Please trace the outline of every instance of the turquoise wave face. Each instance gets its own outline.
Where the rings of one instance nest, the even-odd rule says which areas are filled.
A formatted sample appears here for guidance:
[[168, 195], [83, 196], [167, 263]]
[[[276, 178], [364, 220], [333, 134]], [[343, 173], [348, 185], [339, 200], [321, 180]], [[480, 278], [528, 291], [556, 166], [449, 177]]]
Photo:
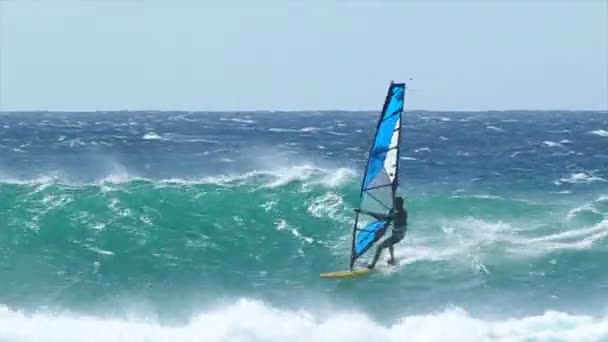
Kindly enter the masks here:
[[350, 254], [352, 210], [357, 204], [359, 184], [357, 173], [347, 169], [327, 170], [308, 168], [294, 168], [284, 174], [252, 173], [233, 177], [207, 178], [196, 182], [135, 180], [122, 183], [103, 182], [95, 185], [71, 185], [58, 183], [2, 184], [0, 190], [3, 199], [0, 214], [5, 222], [0, 234], [3, 255], [1, 269], [3, 303], [22, 307], [57, 306], [114, 312], [125, 309], [119, 303], [129, 297], [143, 301], [162, 317], [188, 317], [195, 306], [235, 297], [261, 298], [277, 305], [302, 305], [315, 299], [351, 306], [381, 317], [398, 317], [406, 311], [429, 310], [448, 303], [480, 312], [491, 311], [497, 300], [512, 310], [521, 305], [531, 311], [549, 306], [557, 309], [577, 307], [576, 294], [584, 284], [603, 284], [608, 278], [608, 270], [595, 260], [608, 255], [608, 196], [570, 201], [550, 199], [538, 202], [531, 199], [467, 193], [439, 194], [409, 193], [406, 205], [411, 214], [409, 235], [395, 250], [400, 265], [394, 269], [384, 267], [367, 279], [328, 283], [317, 276], [322, 272], [347, 269]]

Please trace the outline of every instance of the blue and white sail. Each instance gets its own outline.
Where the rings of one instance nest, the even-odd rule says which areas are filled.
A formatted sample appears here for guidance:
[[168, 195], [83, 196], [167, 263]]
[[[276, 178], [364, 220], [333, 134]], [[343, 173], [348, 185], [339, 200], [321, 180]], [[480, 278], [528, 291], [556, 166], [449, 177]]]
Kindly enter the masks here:
[[[401, 137], [401, 125], [405, 91], [406, 87], [404, 83], [395, 83], [391, 82], [377, 126], [372, 146], [371, 146], [361, 187], [359, 208], [365, 211], [388, 215], [394, 208], [395, 193], [399, 183], [399, 153]], [[378, 220], [364, 213], [357, 213], [354, 224], [350, 267], [352, 271], [355, 261], [386, 233], [389, 222], [383, 220]]]

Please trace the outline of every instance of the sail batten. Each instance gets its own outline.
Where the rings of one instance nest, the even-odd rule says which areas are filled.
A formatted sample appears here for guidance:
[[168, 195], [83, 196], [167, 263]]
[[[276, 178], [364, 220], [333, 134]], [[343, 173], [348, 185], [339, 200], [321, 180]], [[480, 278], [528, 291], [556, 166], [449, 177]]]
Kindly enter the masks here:
[[[376, 129], [361, 185], [359, 208], [365, 211], [386, 215], [390, 214], [394, 206], [395, 191], [398, 185], [399, 153], [401, 126], [405, 89], [405, 84], [391, 82]], [[389, 222], [385, 220], [380, 220], [364, 213], [356, 213], [353, 231], [351, 257], [351, 271], [356, 260], [362, 255], [377, 241], [383, 236], [386, 231]]]

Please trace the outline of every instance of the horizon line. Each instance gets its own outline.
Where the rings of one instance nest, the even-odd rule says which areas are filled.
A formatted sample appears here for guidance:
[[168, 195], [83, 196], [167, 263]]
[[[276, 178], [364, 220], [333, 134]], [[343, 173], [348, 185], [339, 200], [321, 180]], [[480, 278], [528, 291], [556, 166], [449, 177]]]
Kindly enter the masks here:
[[[280, 109], [266, 109], [228, 110], [204, 110], [164, 109], [106, 109], [84, 110], [70, 110], [26, 109], [19, 109], [17, 110], [0, 110], [0, 114], [11, 113], [108, 113], [129, 112], [133, 113], [150, 112], [166, 112], [189, 113], [281, 113], [330, 112], [341, 112], [362, 113], [377, 112], [382, 109], [359, 109], [355, 110], [341, 109], [292, 109], [288, 110]], [[486, 109], [466, 110], [468, 109], [450, 110], [418, 109], [404, 109], [404, 112], [435, 112], [448, 113], [503, 112], [601, 112], [608, 112], [608, 108], [602, 109]]]

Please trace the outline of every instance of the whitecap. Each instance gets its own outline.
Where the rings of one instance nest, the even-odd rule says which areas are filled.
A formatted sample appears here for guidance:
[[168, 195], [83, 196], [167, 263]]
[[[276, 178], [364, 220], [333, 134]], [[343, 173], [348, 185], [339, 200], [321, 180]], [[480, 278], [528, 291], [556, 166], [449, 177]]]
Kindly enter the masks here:
[[574, 173], [567, 177], [561, 178], [554, 183], [557, 185], [564, 183], [579, 184], [586, 184], [596, 182], [603, 182], [607, 181], [604, 178], [596, 176], [584, 172]]
[[146, 133], [142, 138], [144, 140], [163, 140], [163, 138], [156, 133], [154, 132], [148, 132], [150, 133]]
[[608, 131], [601, 129], [597, 130], [595, 130], [588, 133], [593, 134], [602, 137], [608, 137]]
[[281, 128], [269, 128], [268, 131], [271, 132], [280, 133], [284, 133], [291, 132], [291, 133], [295, 132], [299, 132], [300, 130], [293, 129]]
[[492, 130], [498, 132], [504, 132], [504, 129], [494, 126], [491, 125], [486, 127], [487, 129]]
[[219, 119], [221, 120], [219, 121], [228, 121], [240, 123], [251, 124], [256, 123], [256, 121], [249, 119], [230, 118], [225, 118], [223, 117]]
[[563, 147], [563, 145], [559, 143], [551, 141], [544, 141], [543, 144], [549, 147]]
[[312, 133], [320, 131], [321, 129], [317, 127], [306, 127], [301, 129], [300, 128], [300, 132]]

